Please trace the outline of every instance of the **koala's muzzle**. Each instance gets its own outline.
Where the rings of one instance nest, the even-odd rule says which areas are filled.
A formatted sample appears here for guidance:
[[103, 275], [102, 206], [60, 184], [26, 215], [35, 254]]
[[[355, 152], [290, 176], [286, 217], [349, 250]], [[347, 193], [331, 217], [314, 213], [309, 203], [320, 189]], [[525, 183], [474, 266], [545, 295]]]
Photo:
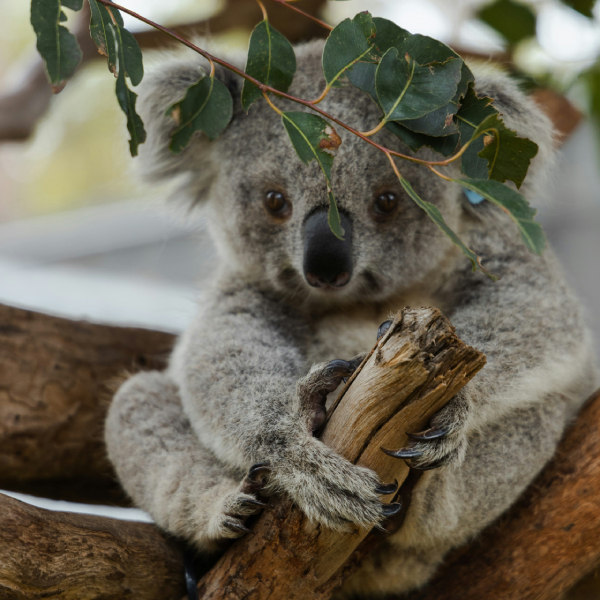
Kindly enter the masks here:
[[333, 234], [329, 226], [327, 209], [322, 209], [312, 214], [307, 220], [304, 227], [304, 256], [303, 267], [305, 278], [311, 286], [321, 288], [340, 288], [344, 286], [350, 281], [353, 269], [352, 248], [352, 226], [350, 220], [344, 214], [340, 213], [341, 223], [345, 231], [345, 239], [342, 241]]

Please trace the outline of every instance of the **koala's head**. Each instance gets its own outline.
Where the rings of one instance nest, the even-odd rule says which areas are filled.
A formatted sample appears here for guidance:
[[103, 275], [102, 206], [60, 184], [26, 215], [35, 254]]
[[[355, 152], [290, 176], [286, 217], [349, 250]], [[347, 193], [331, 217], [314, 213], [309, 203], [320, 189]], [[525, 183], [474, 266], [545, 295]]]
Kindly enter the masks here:
[[[259, 281], [300, 298], [328, 302], [382, 301], [436, 276], [448, 260], [461, 260], [451, 242], [402, 188], [384, 154], [337, 125], [336, 129], [342, 140], [332, 171], [332, 185], [345, 231], [344, 241], [335, 238], [327, 223], [328, 196], [325, 178], [315, 160], [307, 166], [298, 159], [278, 115], [263, 101], [253, 104], [246, 116], [239, 104], [242, 83], [239, 77], [221, 69], [216, 74], [230, 89], [236, 106], [231, 124], [218, 139], [210, 143], [202, 133], [195, 133], [190, 145], [177, 157], [168, 151], [169, 134], [175, 123], [164, 115], [166, 108], [183, 96], [186, 88], [201, 76], [202, 62], [169, 62], [148, 78], [142, 93], [141, 111], [149, 133], [149, 140], [140, 150], [148, 177], [165, 178], [180, 175], [186, 178], [182, 192], [192, 204], [208, 204], [211, 216], [211, 229], [224, 260], [241, 277]], [[460, 233], [469, 221], [467, 203], [457, 185], [447, 183], [421, 165], [399, 160], [397, 166], [422, 199], [438, 207], [450, 227]], [[350, 86], [332, 90], [319, 107], [360, 131], [368, 131], [378, 124], [380, 112], [369, 96]], [[321, 69], [322, 42], [313, 42], [296, 48], [298, 67], [290, 93], [305, 99], [317, 98], [325, 84]], [[392, 134], [382, 129], [372, 140], [409, 155], [409, 150]], [[299, 105], [273, 98], [282, 111], [307, 110]], [[418, 156], [436, 159], [434, 153], [424, 150]]]

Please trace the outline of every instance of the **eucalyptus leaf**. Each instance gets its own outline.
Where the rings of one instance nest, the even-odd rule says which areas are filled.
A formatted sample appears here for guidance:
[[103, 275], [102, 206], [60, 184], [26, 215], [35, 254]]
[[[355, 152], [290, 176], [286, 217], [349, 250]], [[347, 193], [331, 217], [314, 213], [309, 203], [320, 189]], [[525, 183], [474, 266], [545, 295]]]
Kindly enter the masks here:
[[[95, 0], [89, 0], [91, 13], [90, 28], [90, 34], [100, 53], [107, 58], [107, 64], [110, 72], [117, 75], [117, 54], [116, 43], [113, 31], [111, 15], [105, 6]], [[113, 16], [120, 14], [118, 10], [111, 9]]]
[[78, 11], [82, 8], [83, 4], [83, 0], [61, 0], [61, 5], [74, 11]]
[[142, 52], [134, 36], [125, 28], [119, 26], [120, 38], [120, 42], [122, 46], [125, 71], [133, 86], [137, 86], [141, 82], [144, 73], [143, 68]]
[[448, 226], [439, 210], [436, 206], [421, 199], [406, 179], [400, 176], [400, 182], [402, 186], [411, 198], [432, 220], [447, 237], [457, 246], [458, 246], [471, 262], [473, 271], [478, 269], [496, 281], [499, 278], [482, 267], [481, 262], [481, 258], [463, 243], [459, 236]]
[[416, 119], [409, 119], [400, 121], [402, 125], [412, 131], [429, 135], [430, 136], [446, 136], [454, 134], [458, 134], [458, 130], [454, 122], [453, 118], [459, 108], [455, 102], [451, 101], [441, 107], [430, 112], [423, 116]]
[[[253, 31], [250, 39], [248, 56], [245, 73], [263, 83], [283, 92], [287, 92], [292, 82], [296, 69], [296, 60], [294, 50], [287, 38], [280, 33], [265, 20], [257, 25]], [[254, 102], [262, 97], [262, 93], [258, 87], [244, 79], [241, 100], [243, 109], [248, 112], [249, 108]]]
[[66, 22], [68, 19], [68, 17], [61, 9], [59, 17], [59, 22]]
[[420, 65], [402, 49], [391, 48], [386, 52], [377, 68], [376, 77], [376, 86], [379, 103], [384, 113], [384, 121], [399, 121], [418, 118], [448, 103], [455, 95], [461, 76], [461, 60], [453, 58], [442, 64], [436, 63], [424, 66]]
[[326, 121], [319, 116], [309, 113], [292, 111], [282, 114], [282, 121], [294, 148], [298, 156], [303, 163], [308, 164], [313, 160], [317, 161], [325, 176], [327, 183], [327, 188], [330, 205], [328, 219], [332, 231], [339, 239], [343, 239], [344, 233], [335, 201], [331, 188], [331, 170], [336, 152], [341, 144], [341, 140], [334, 128]]
[[483, 7], [477, 14], [478, 18], [500, 33], [511, 45], [516, 44], [522, 40], [535, 36], [536, 32], [536, 16], [530, 7], [521, 2], [516, 2], [512, 0], [497, 0]]
[[394, 134], [406, 144], [414, 153], [425, 146], [429, 147], [446, 157], [452, 156], [457, 150], [460, 138], [458, 134], [449, 135], [449, 136], [436, 137], [427, 135], [409, 130], [402, 123], [390, 121], [384, 127]]
[[231, 120], [233, 112], [233, 102], [231, 94], [226, 86], [214, 77], [203, 76], [199, 81], [188, 88], [184, 97], [179, 101], [168, 108], [166, 112], [174, 118], [178, 125], [171, 135], [170, 150], [175, 154], [180, 153], [189, 143], [194, 131], [203, 131], [211, 141], [217, 138], [224, 130]]
[[536, 254], [541, 255], [546, 245], [546, 240], [542, 228], [534, 219], [537, 210], [530, 206], [527, 200], [524, 196], [505, 185], [497, 181], [482, 179], [454, 179], [454, 181], [465, 188], [482, 196], [504, 210], [518, 226], [523, 241], [529, 250]]
[[346, 74], [349, 81], [356, 87], [369, 94], [376, 103], [378, 100], [375, 85], [375, 78], [377, 66], [384, 54], [392, 47], [399, 47], [411, 34], [391, 21], [384, 18], [374, 17], [372, 21], [376, 29], [376, 33], [375, 37], [372, 41], [371, 50], [367, 59], [372, 62], [357, 62]]
[[497, 114], [490, 116], [481, 123], [473, 134], [478, 136], [483, 131], [493, 128], [495, 133], [483, 136], [484, 147], [477, 155], [488, 161], [488, 178], [501, 182], [512, 180], [518, 188], [520, 188], [528, 170], [531, 161], [536, 155], [538, 151], [538, 145], [526, 138], [518, 137], [515, 132], [507, 128]]
[[339, 79], [345, 76], [349, 70], [359, 61], [368, 62], [374, 62], [370, 55], [376, 31], [371, 15], [367, 13], [359, 13], [352, 19], [345, 19], [333, 29], [328, 37], [323, 50], [322, 64], [326, 82], [329, 87], [335, 87], [341, 85]]
[[59, 0], [31, 0], [31, 24], [37, 37], [37, 48], [44, 61], [48, 78], [55, 93], [59, 92], [64, 86], [67, 79], [73, 75], [82, 58], [82, 53], [75, 36], [70, 33], [67, 28], [59, 24], [61, 20], [61, 4]]
[[129, 143], [131, 156], [137, 156], [138, 152], [138, 146], [146, 140], [146, 133], [141, 119], [136, 110], [136, 105], [137, 95], [128, 88], [125, 79], [125, 75], [122, 70], [117, 77], [116, 88], [116, 94], [119, 104], [127, 119], [127, 127], [130, 134], [130, 138]]

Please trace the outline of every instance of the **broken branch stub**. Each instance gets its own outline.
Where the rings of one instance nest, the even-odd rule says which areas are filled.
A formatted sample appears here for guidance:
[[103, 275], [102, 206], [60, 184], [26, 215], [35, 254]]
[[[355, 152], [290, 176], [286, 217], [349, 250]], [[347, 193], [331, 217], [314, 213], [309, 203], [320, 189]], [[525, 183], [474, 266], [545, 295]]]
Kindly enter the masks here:
[[[381, 452], [381, 446], [399, 448], [409, 443], [405, 431], [421, 431], [428, 422], [485, 364], [485, 355], [458, 340], [451, 323], [436, 309], [407, 309], [400, 312], [388, 330], [345, 386], [331, 410], [321, 438], [324, 442], [352, 462], [375, 470], [384, 482], [405, 480], [409, 470], [406, 464]], [[205, 600], [248, 598], [253, 600], [296, 599], [325, 599], [353, 572], [345, 564], [353, 553], [352, 565], [359, 564], [361, 549], [354, 553], [370, 531], [356, 527], [347, 534], [333, 531], [312, 523], [285, 496], [271, 501], [272, 510], [265, 511], [253, 528], [254, 535], [243, 538], [234, 544], [199, 584], [199, 596]]]

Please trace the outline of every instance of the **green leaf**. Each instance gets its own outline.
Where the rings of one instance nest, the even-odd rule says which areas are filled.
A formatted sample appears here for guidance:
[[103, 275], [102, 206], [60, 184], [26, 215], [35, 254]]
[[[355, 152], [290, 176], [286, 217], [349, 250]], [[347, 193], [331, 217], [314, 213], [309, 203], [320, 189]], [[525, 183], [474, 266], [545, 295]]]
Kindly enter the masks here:
[[59, 24], [61, 19], [61, 5], [59, 0], [31, 0], [31, 23], [37, 38], [37, 48], [44, 61], [48, 78], [52, 86], [53, 91], [57, 93], [63, 88], [66, 81], [75, 71], [82, 58], [82, 53], [76, 38], [63, 26]]
[[564, 4], [572, 8], [583, 15], [589, 18], [593, 18], [593, 14], [592, 10], [595, 4], [595, 0], [561, 0]]
[[[478, 125], [491, 115], [497, 114], [496, 109], [491, 106], [493, 99], [488, 97], [479, 98], [471, 86], [467, 92], [461, 106], [456, 115], [455, 121], [460, 134], [461, 147], [471, 140]], [[489, 174], [487, 160], [479, 156], [479, 152], [484, 149], [484, 142], [482, 136], [471, 143], [462, 156], [461, 163], [461, 171], [467, 176], [474, 179], [486, 179]]]
[[400, 177], [399, 179], [402, 186], [415, 203], [424, 211], [448, 238], [457, 246], [458, 246], [471, 262], [473, 271], [480, 270], [494, 280], [500, 279], [482, 267], [481, 262], [481, 258], [465, 245], [456, 233], [448, 226], [439, 210], [436, 206], [421, 199], [406, 179]]
[[477, 14], [478, 18], [500, 33], [511, 45], [517, 44], [521, 40], [535, 36], [536, 32], [536, 16], [529, 6], [522, 3], [511, 0], [496, 0], [496, 1], [482, 8]]
[[68, 18], [66, 14], [62, 10], [60, 11], [59, 20], [60, 22], [64, 22], [68, 20]]
[[386, 19], [375, 17], [372, 21], [376, 29], [376, 34], [371, 43], [371, 51], [366, 59], [370, 61], [374, 60], [377, 62], [357, 62], [346, 74], [348, 80], [356, 87], [369, 94], [376, 103], [378, 100], [375, 85], [375, 78], [377, 66], [383, 56], [390, 48], [399, 46], [411, 34], [394, 23]]
[[78, 11], [82, 8], [83, 4], [83, 0], [61, 0], [61, 5], [74, 11]]
[[414, 153], [424, 146], [427, 146], [446, 157], [452, 156], [456, 152], [460, 137], [458, 134], [440, 137], [434, 137], [408, 130], [402, 123], [390, 121], [384, 126], [405, 143]]
[[89, 0], [90, 10], [91, 8], [90, 34], [97, 47], [100, 54], [107, 57], [108, 70], [117, 76], [117, 54], [116, 43], [112, 28], [113, 22], [111, 18], [111, 13], [118, 24], [122, 26], [122, 19], [118, 10], [112, 8], [110, 14], [106, 7], [95, 0]]
[[358, 61], [369, 62], [374, 62], [370, 54], [376, 32], [371, 15], [367, 13], [359, 13], [352, 19], [345, 19], [333, 29], [328, 37], [323, 50], [322, 63], [324, 75], [328, 86], [333, 87], [341, 85], [339, 79], [347, 74], [348, 70], [352, 68]]
[[170, 150], [175, 154], [179, 153], [188, 145], [194, 131], [203, 131], [211, 141], [217, 138], [227, 126], [232, 118], [233, 108], [233, 102], [231, 94], [226, 86], [214, 77], [203, 76], [200, 80], [188, 88], [184, 97], [167, 109], [166, 113], [174, 117], [178, 126], [171, 135]]
[[481, 123], [475, 131], [474, 135], [478, 135], [483, 131], [493, 128], [495, 133], [483, 136], [484, 148], [477, 154], [488, 161], [488, 178], [504, 183], [506, 181], [511, 179], [519, 189], [525, 177], [531, 161], [538, 152], [538, 145], [526, 138], [518, 137], [515, 132], [507, 128], [497, 114], [490, 116]]
[[499, 182], [482, 179], [454, 179], [453, 181], [470, 190], [479, 194], [504, 210], [518, 226], [522, 239], [529, 250], [536, 254], [541, 255], [546, 245], [546, 240], [541, 226], [533, 220], [537, 210], [530, 206], [524, 196]]
[[127, 120], [127, 127], [130, 134], [130, 138], [129, 143], [131, 156], [137, 156], [138, 150], [138, 145], [142, 143], [146, 140], [146, 133], [141, 119], [137, 113], [135, 108], [137, 96], [135, 93], [129, 90], [126, 84], [124, 71], [121, 71], [117, 77], [116, 88], [116, 93], [119, 104], [126, 116]]
[[143, 68], [142, 53], [137, 41], [131, 33], [123, 27], [119, 27], [120, 36], [120, 40], [123, 50], [124, 63], [126, 75], [129, 77], [132, 85], [137, 86], [142, 80], [144, 72]]
[[141, 61], [141, 55], [132, 50], [130, 44], [132, 37], [126, 29], [119, 25], [115, 25], [111, 23], [110, 28], [112, 32], [113, 39], [116, 43], [118, 71], [116, 86], [116, 93], [119, 104], [127, 119], [127, 127], [130, 134], [130, 139], [129, 143], [131, 156], [137, 156], [138, 146], [146, 140], [146, 133], [142, 121], [135, 108], [137, 95], [129, 90], [126, 83], [126, 74], [131, 72], [138, 83], [143, 75], [143, 69]]
[[[283, 92], [287, 92], [292, 82], [296, 69], [296, 60], [293, 48], [289, 41], [269, 24], [265, 19], [257, 25], [253, 31], [250, 39], [248, 56], [245, 73], [261, 82]], [[249, 108], [254, 102], [262, 97], [262, 92], [253, 84], [244, 79], [241, 100], [243, 109], [248, 112]]]
[[416, 119], [446, 104], [454, 97], [461, 75], [461, 60], [453, 58], [442, 64], [437, 63], [421, 66], [408, 54], [402, 49], [390, 48], [383, 57], [377, 69], [376, 76], [376, 86], [379, 103], [384, 113], [383, 121], [401, 121], [407, 119]]
[[426, 134], [430, 136], [446, 136], [459, 133], [453, 119], [458, 109], [458, 105], [452, 101], [447, 104], [426, 114], [422, 117], [416, 119], [402, 120], [401, 124], [412, 131]]
[[344, 233], [335, 201], [331, 188], [331, 170], [334, 158], [341, 141], [335, 129], [326, 121], [319, 116], [310, 113], [298, 112], [282, 113], [282, 121], [294, 148], [298, 156], [303, 163], [308, 164], [315, 159], [325, 175], [330, 206], [328, 220], [332, 231], [339, 239], [343, 239]]

